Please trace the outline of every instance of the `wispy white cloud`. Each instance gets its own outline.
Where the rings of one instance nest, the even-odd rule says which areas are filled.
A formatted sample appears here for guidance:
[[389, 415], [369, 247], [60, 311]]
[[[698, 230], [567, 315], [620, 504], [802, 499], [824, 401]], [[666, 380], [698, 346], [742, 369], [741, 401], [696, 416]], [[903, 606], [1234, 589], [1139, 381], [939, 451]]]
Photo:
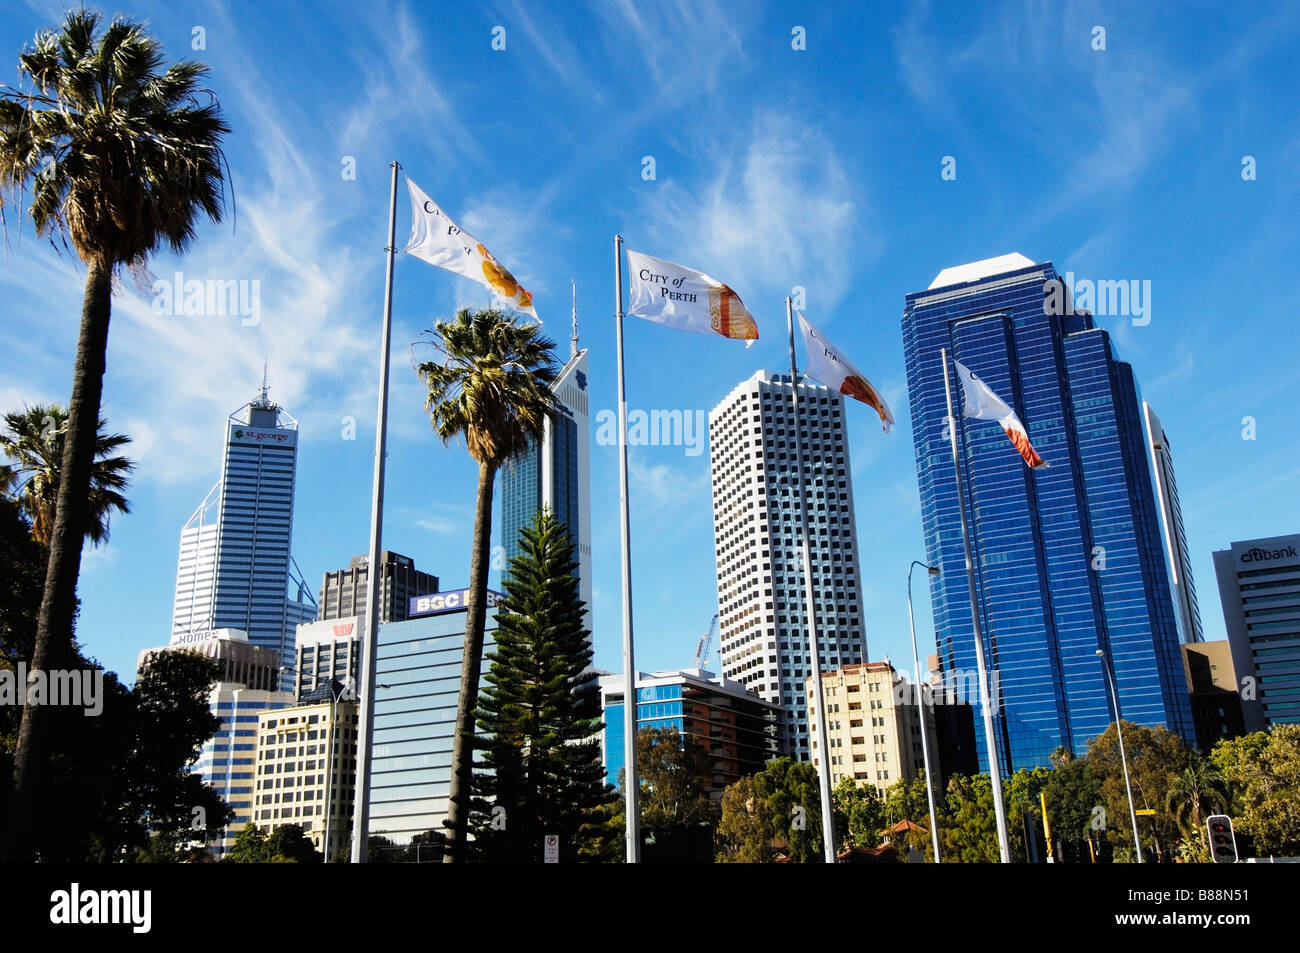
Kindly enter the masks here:
[[691, 188], [669, 178], [639, 198], [635, 232], [646, 236], [636, 247], [652, 254], [676, 256], [681, 263], [708, 272], [750, 296], [751, 310], [757, 310], [755, 292], [786, 294], [795, 283], [807, 287], [809, 312], [824, 315], [843, 296], [856, 269], [880, 253], [880, 237], [854, 228], [869, 211], [863, 186], [851, 187], [832, 139], [805, 119], [785, 112], [769, 110], [758, 113], [741, 148], [707, 156], [712, 172], [701, 187]]

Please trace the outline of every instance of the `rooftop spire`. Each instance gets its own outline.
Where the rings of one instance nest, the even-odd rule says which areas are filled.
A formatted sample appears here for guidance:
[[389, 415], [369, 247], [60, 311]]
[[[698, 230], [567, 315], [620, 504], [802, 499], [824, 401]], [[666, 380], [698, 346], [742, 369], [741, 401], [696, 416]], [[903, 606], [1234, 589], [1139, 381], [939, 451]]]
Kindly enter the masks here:
[[576, 297], [576, 280], [571, 279], [572, 289], [572, 325], [571, 348], [571, 358], [577, 356], [578, 352], [578, 325]]
[[269, 409], [274, 406], [269, 398], [269, 360], [265, 360], [262, 384], [258, 396], [253, 399], [249, 404], [256, 409]]

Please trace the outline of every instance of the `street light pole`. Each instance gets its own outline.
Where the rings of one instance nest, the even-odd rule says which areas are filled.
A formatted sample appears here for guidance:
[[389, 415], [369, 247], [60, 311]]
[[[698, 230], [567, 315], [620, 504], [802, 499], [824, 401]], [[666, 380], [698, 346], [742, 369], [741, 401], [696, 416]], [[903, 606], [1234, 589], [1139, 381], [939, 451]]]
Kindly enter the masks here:
[[1121, 717], [1119, 701], [1115, 684], [1109, 661], [1100, 647], [1095, 653], [1101, 660], [1104, 671], [1106, 675], [1115, 710], [1117, 734], [1126, 789], [1130, 812], [1136, 852], [1136, 862], [1140, 864], [1143, 860], [1134, 804], [1122, 735]]
[[920, 677], [919, 659], [913, 609], [911, 582], [912, 569], [917, 566], [925, 568], [930, 576], [938, 576], [940, 571], [938, 568], [914, 560], [909, 567], [907, 578], [907, 598], [914, 662], [914, 675], [916, 679], [917, 707], [921, 728], [924, 768], [926, 776], [929, 813], [935, 864], [940, 862], [940, 849], [937, 827], [933, 779], [929, 755], [927, 721], [924, 686]]

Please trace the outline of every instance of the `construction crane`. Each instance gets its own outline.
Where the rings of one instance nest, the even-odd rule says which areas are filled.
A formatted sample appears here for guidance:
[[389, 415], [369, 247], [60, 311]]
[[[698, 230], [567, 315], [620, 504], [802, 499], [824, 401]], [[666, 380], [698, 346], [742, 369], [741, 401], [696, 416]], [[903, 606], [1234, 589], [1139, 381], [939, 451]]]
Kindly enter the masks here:
[[708, 631], [700, 637], [695, 658], [695, 669], [703, 668], [711, 647], [713, 637], [717, 629], [719, 618], [719, 614], [715, 613], [712, 618]]

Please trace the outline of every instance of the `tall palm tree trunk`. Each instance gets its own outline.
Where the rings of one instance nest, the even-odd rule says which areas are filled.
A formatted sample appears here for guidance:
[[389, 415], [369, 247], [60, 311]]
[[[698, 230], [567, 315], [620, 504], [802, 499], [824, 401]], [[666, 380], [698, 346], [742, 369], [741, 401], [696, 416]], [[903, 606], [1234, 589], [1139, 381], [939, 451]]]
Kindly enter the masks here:
[[[71, 657], [73, 623], [76, 610], [76, 594], [88, 509], [88, 492], [96, 447], [111, 309], [112, 268], [103, 260], [92, 260], [87, 275], [72, 394], [69, 406], [55, 518], [30, 672], [60, 666]], [[32, 854], [36, 827], [31, 809], [41, 788], [40, 766], [50, 758], [49, 741], [41, 734], [45, 721], [44, 705], [24, 705], [15, 754], [11, 802], [5, 811], [5, 857], [10, 860], [28, 859]]]
[[465, 642], [453, 750], [447, 823], [452, 832], [450, 847], [444, 854], [444, 864], [463, 861], [467, 837], [475, 719], [487, 615], [486, 596], [490, 557], [491, 513], [496, 466], [486, 462], [480, 464], [471, 563]]

